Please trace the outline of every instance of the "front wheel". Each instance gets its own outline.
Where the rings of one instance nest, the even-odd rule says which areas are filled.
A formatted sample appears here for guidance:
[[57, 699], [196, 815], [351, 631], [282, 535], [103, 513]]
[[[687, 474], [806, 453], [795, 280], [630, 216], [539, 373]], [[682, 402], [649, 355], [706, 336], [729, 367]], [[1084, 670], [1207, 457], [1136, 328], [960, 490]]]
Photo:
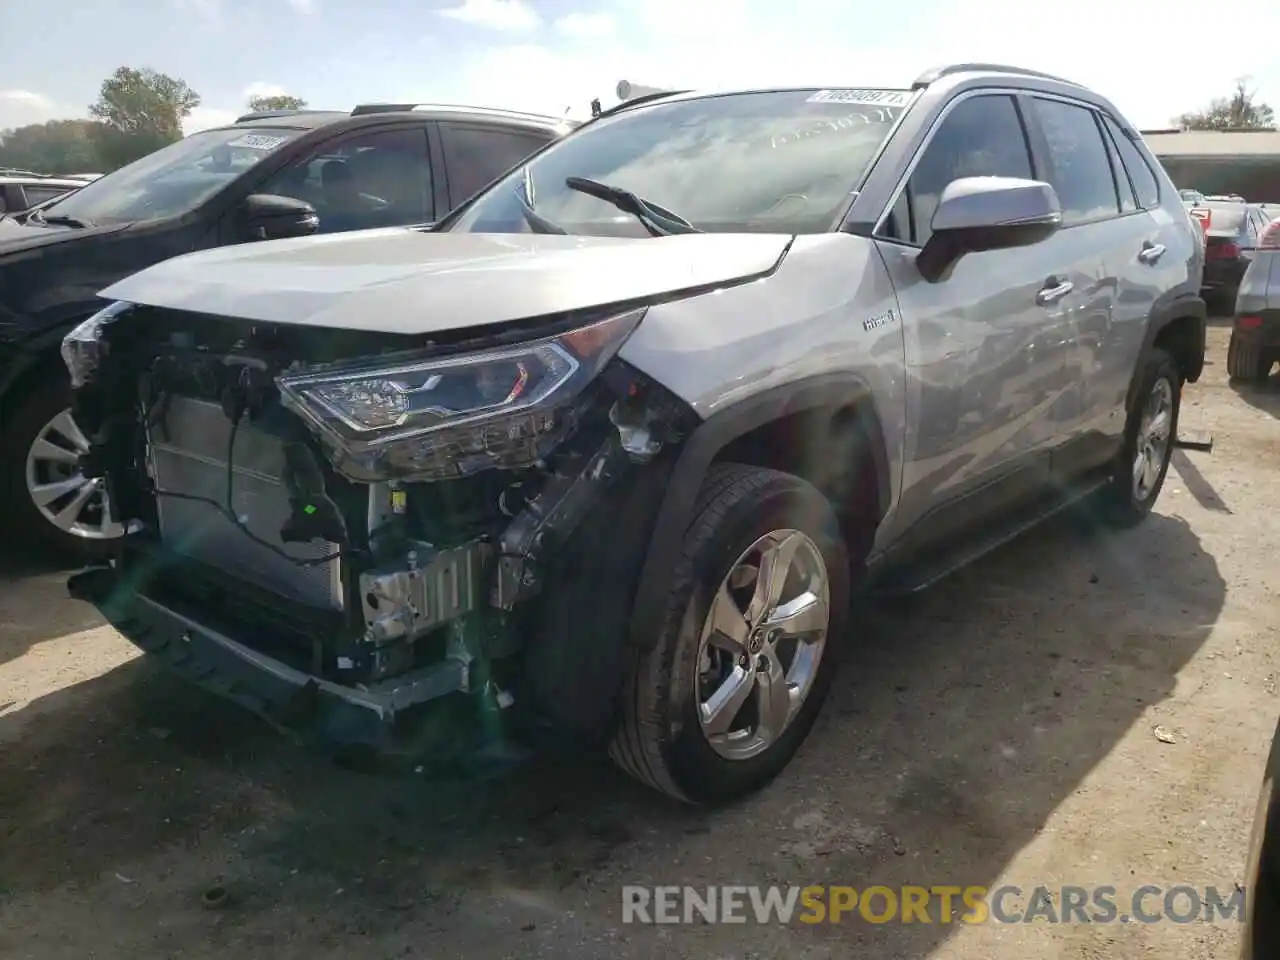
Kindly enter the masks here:
[[609, 754], [629, 774], [673, 798], [690, 803], [719, 803], [734, 800], [762, 787], [785, 767], [809, 732], [827, 692], [849, 619], [849, 564], [836, 517], [828, 500], [813, 486], [792, 475], [744, 465], [723, 464], [709, 473], [674, 576], [662, 632], [651, 648], [637, 653], [627, 682], [620, 721]]
[[0, 488], [14, 541], [27, 549], [53, 555], [68, 563], [86, 563], [105, 552], [124, 529], [110, 518], [102, 482], [85, 478], [78, 468], [78, 457], [88, 449], [88, 442], [71, 416], [68, 377], [52, 371], [18, 397], [19, 407], [0, 435]]

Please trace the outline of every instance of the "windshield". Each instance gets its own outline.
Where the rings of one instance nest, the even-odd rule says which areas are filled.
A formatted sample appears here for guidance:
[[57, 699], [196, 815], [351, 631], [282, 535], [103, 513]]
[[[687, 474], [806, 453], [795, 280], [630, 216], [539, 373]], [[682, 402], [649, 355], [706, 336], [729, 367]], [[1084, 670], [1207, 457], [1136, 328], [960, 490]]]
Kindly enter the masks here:
[[810, 90], [720, 95], [643, 106], [592, 122], [498, 182], [445, 229], [467, 232], [517, 233], [534, 231], [521, 199], [529, 200], [539, 219], [574, 234], [649, 235], [637, 218], [598, 196], [565, 187], [566, 177], [585, 178], [627, 191], [678, 216], [702, 231], [817, 233], [829, 231], [850, 202], [872, 160], [912, 96], [907, 90]]
[[47, 217], [64, 216], [93, 224], [154, 219], [184, 214], [299, 134], [297, 130], [256, 128], [222, 129], [195, 133], [98, 179], [88, 182], [73, 193], [43, 210]]

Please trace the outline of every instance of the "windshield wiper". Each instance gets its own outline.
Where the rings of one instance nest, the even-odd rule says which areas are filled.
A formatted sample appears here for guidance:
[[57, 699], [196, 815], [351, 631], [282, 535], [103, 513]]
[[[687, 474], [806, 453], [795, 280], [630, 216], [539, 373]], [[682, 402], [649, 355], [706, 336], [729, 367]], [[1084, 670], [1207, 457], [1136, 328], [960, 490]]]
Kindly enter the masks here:
[[682, 217], [625, 189], [580, 177], [567, 177], [564, 185], [569, 189], [589, 195], [613, 205], [624, 212], [634, 215], [653, 236], [661, 236], [702, 232]]
[[81, 229], [94, 226], [90, 221], [64, 214], [47, 215], [38, 210], [33, 212], [27, 219], [39, 224], [60, 225]]
[[533, 206], [534, 198], [534, 187], [526, 166], [523, 175], [522, 186], [517, 190], [515, 195], [523, 217], [534, 232], [543, 234], [568, 235], [568, 231], [553, 221], [537, 213]]

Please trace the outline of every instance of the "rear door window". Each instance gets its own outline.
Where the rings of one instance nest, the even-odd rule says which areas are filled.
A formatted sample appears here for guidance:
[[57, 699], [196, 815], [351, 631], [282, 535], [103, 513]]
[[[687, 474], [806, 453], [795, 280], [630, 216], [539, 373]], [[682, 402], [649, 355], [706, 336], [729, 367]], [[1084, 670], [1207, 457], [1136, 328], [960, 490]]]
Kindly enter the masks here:
[[552, 138], [550, 134], [540, 135], [533, 132], [471, 124], [440, 122], [440, 130], [451, 203], [456, 207], [546, 144]]
[[1053, 183], [1062, 206], [1064, 227], [1086, 223], [1117, 215], [1121, 206], [1107, 150], [1093, 109], [1063, 101], [1035, 98], [1036, 111], [1049, 144], [1053, 168]]

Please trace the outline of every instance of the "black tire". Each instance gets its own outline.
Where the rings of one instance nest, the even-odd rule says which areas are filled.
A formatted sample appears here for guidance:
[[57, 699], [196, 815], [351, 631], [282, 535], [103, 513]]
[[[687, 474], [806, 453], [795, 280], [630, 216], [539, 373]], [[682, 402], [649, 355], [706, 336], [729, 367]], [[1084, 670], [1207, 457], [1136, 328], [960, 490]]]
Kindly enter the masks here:
[[1249, 341], [1233, 331], [1230, 337], [1227, 358], [1228, 376], [1233, 380], [1256, 384], [1264, 382], [1268, 379], [1274, 361], [1271, 352], [1261, 344]]
[[[1181, 372], [1172, 356], [1162, 348], [1152, 348], [1143, 359], [1135, 399], [1128, 414], [1123, 448], [1115, 468], [1112, 482], [1103, 492], [1105, 518], [1117, 526], [1133, 526], [1148, 516], [1158, 498], [1167, 474], [1177, 434], [1182, 382]], [[1169, 436], [1155, 481], [1148, 495], [1140, 499], [1135, 490], [1133, 467], [1137, 454], [1138, 435], [1147, 401], [1160, 380], [1167, 381], [1171, 391], [1171, 418]]]
[[653, 520], [666, 488], [656, 462], [642, 478], [624, 480], [594, 504], [572, 536], [549, 553], [552, 559], [514, 683], [517, 721], [513, 730], [541, 752], [557, 753], [606, 750], [612, 736], [628, 662], [627, 641], [633, 599]]
[[0, 431], [0, 496], [7, 522], [6, 531], [11, 543], [22, 544], [21, 550], [72, 565], [85, 564], [101, 558], [110, 551], [111, 541], [92, 540], [69, 533], [52, 524], [39, 510], [28, 493], [26, 479], [27, 456], [38, 434], [53, 417], [70, 406], [70, 384], [66, 373], [55, 364], [50, 364], [10, 396], [17, 403], [16, 410]]
[[[741, 798], [764, 786], [786, 766], [808, 734], [826, 696], [849, 624], [850, 596], [849, 561], [835, 513], [827, 499], [814, 486], [790, 474], [736, 463], [714, 466], [703, 484], [664, 612], [662, 631], [650, 648], [635, 651], [624, 692], [620, 720], [609, 753], [617, 764], [636, 779], [684, 803], [719, 804]], [[766, 750], [750, 759], [728, 760], [716, 752], [706, 740], [699, 722], [695, 679], [698, 665], [698, 634], [713, 595], [737, 558], [760, 537], [779, 529], [795, 529], [807, 535], [819, 549], [827, 571], [830, 607], [826, 644], [810, 691], [792, 722]]]

